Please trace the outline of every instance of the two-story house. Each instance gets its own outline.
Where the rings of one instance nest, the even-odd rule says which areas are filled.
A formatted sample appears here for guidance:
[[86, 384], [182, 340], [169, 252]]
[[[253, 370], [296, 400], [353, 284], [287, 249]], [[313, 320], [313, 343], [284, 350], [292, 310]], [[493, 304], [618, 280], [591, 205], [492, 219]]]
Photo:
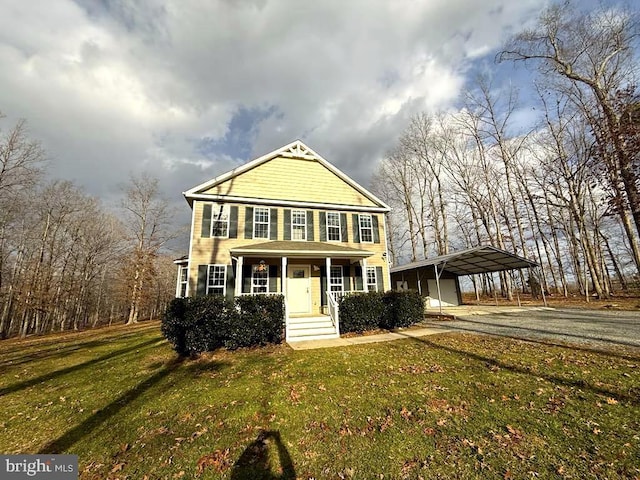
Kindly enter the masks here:
[[391, 289], [385, 230], [385, 214], [390, 210], [387, 205], [300, 141], [296, 141], [182, 193], [193, 210], [189, 252], [189, 257], [176, 261], [179, 267], [176, 296], [223, 295], [229, 298], [240, 295], [283, 294], [285, 299], [286, 336], [288, 341], [333, 337], [339, 336], [338, 297], [346, 292]]

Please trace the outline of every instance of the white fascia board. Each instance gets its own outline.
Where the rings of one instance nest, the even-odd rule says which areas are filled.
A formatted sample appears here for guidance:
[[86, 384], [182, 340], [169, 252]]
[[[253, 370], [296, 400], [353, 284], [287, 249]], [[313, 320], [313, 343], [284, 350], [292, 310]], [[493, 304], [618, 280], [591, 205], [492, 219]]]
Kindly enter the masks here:
[[231, 203], [241, 203], [267, 205], [282, 206], [287, 206], [305, 208], [310, 208], [334, 210], [362, 211], [384, 213], [390, 211], [389, 207], [367, 206], [332, 204], [316, 202], [292, 201], [286, 200], [257, 198], [234, 196], [211, 194], [188, 194], [188, 192], [183, 192], [187, 201], [191, 200], [223, 201]]

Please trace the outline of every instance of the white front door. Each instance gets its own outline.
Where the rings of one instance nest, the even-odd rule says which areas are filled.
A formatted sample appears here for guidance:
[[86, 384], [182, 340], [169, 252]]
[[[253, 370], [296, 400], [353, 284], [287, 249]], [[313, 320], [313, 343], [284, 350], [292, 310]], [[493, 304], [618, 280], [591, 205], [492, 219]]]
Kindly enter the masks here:
[[311, 295], [310, 266], [306, 265], [289, 265], [287, 279], [287, 301], [290, 314], [302, 314], [311, 312]]

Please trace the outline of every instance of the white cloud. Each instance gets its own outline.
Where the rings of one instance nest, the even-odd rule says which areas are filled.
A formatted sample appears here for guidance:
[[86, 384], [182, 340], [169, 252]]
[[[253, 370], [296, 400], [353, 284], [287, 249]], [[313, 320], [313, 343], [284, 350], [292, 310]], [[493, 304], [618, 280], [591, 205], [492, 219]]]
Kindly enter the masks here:
[[[237, 145], [257, 156], [301, 136], [328, 159], [365, 184], [374, 165], [391, 146], [413, 112], [450, 105], [460, 92], [470, 60], [495, 50], [506, 30], [518, 28], [544, 0], [509, 2], [505, 0], [340, 1], [305, 2], [293, 1], [155, 1], [93, 0], [24, 2], [0, 0], [0, 110], [14, 118], [27, 118], [34, 137], [41, 138], [52, 159], [51, 174], [73, 179], [97, 195], [108, 195], [133, 172], [145, 169], [161, 177], [169, 197], [178, 198], [180, 192], [250, 158]], [[236, 115], [241, 108], [256, 114], [253, 120]], [[217, 147], [202, 152], [203, 139]]]

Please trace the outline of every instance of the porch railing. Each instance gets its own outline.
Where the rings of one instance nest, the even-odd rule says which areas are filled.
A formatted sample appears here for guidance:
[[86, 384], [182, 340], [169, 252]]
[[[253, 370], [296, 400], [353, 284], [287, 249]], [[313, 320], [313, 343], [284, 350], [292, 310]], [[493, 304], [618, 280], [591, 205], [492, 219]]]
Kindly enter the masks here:
[[349, 292], [335, 291], [327, 291], [328, 309], [330, 317], [338, 335], [340, 335], [339, 320], [339, 306], [341, 298]]

